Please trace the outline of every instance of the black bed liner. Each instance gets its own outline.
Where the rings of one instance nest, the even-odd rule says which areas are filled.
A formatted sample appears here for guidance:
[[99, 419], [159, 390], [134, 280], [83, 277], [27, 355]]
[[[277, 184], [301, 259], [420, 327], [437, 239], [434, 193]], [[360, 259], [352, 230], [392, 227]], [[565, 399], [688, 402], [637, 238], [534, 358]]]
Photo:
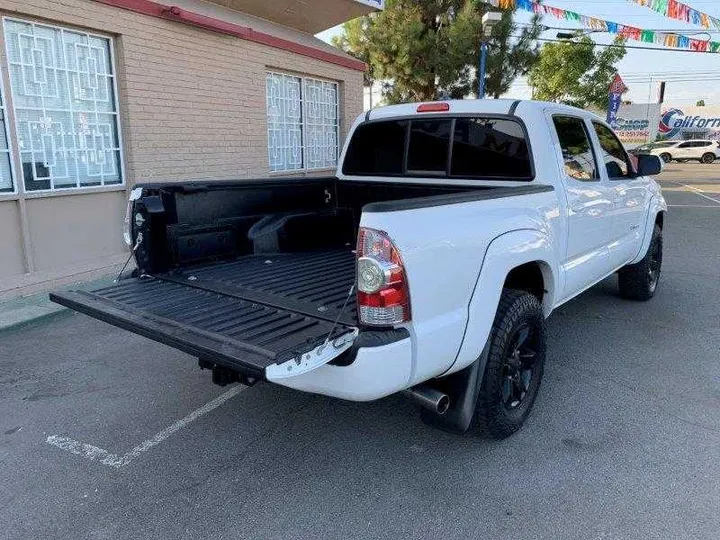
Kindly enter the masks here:
[[266, 366], [286, 361], [312, 349], [324, 341], [339, 318], [333, 337], [349, 332], [357, 323], [355, 298], [347, 298], [355, 276], [355, 256], [349, 249], [341, 251], [244, 256], [236, 260], [191, 267], [165, 274], [132, 279], [92, 291], [53, 292], [50, 299], [70, 308], [213, 362], [236, 369], [254, 377], [263, 378]]

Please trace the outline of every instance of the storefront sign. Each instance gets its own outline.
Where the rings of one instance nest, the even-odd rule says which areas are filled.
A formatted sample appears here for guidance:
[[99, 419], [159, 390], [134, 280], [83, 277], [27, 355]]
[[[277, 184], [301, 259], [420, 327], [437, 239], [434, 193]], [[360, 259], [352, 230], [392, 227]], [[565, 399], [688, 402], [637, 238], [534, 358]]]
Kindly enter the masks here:
[[634, 104], [621, 106], [617, 114], [615, 130], [623, 143], [630, 146], [635, 145], [641, 145], [653, 140], [657, 137], [657, 128], [660, 117], [660, 104]]
[[692, 107], [683, 109], [675, 108], [670, 108], [663, 111], [659, 124], [659, 135], [666, 139], [676, 139], [699, 138], [720, 139], [720, 110], [717, 108]]

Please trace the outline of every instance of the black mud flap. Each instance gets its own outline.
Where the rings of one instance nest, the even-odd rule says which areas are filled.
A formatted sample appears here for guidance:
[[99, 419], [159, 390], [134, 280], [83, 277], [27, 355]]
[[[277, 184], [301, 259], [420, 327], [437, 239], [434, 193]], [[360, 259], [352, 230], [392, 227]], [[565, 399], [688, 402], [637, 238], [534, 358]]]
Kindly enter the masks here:
[[268, 367], [273, 378], [298, 375], [324, 365], [349, 349], [358, 333], [357, 328], [346, 324], [336, 324], [330, 320], [292, 311], [246, 299], [154, 277], [142, 277], [129, 280], [93, 291], [54, 292], [50, 296], [52, 301], [100, 320], [170, 346], [207, 361], [233, 369], [250, 377], [266, 380]]

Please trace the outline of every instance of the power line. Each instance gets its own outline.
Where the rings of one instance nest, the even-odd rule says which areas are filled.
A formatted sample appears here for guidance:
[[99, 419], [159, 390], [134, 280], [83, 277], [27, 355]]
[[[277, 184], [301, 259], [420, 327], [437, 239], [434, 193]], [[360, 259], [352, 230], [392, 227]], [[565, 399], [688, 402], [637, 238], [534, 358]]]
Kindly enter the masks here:
[[627, 82], [636, 83], [642, 83], [665, 82], [669, 83], [690, 82], [716, 81], [720, 80], [720, 76], [711, 76], [704, 78], [673, 78], [675, 79], [661, 77], [651, 78], [639, 78], [627, 77], [623, 76], [623, 80]]
[[668, 77], [660, 76], [649, 77], [637, 76], [632, 76], [628, 75], [623, 77], [623, 79], [628, 80], [647, 80], [645, 81], [654, 80], [660, 81], [662, 80], [670, 82], [673, 81], [695, 81], [712, 80], [716, 80], [720, 77], [720, 73], [716, 73], [714, 74], [710, 74], [703, 76], [685, 76], [687, 77], [679, 76]]
[[[712, 51], [701, 51], [689, 49], [682, 49], [662, 47], [638, 46], [619, 44], [603, 44], [595, 43], [594, 45], [598, 47], [609, 48], [620, 48], [640, 50], [645, 50], [667, 52], [690, 53], [699, 54], [720, 54]], [[581, 44], [570, 40], [543, 38], [536, 38], [535, 41], [562, 43], [568, 43]], [[518, 38], [523, 36], [510, 36]]]
[[[698, 28], [646, 28], [644, 27], [640, 30], [647, 31], [651, 31], [661, 33], [669, 33], [681, 35], [686, 35], [690, 36], [700, 34], [720, 34], [720, 29], [706, 28], [696, 29]], [[587, 28], [579, 28], [543, 25], [541, 24], [542, 31], [550, 31], [554, 30], [573, 31], [595, 33], [610, 33], [602, 30], [594, 30]], [[534, 26], [528, 23], [516, 23], [516, 26], [531, 28]], [[629, 27], [634, 25], [625, 25]]]
[[637, 76], [650, 76], [654, 77], [661, 76], [684, 75], [695, 75], [720, 74], [720, 70], [679, 70], [677, 71], [661, 71], [639, 72], [629, 72], [628, 75]]

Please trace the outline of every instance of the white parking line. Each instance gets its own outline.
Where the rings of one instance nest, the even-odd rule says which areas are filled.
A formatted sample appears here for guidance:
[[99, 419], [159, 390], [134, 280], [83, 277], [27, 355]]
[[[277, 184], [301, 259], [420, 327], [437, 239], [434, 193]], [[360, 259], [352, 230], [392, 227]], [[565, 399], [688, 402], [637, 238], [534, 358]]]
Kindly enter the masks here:
[[720, 204], [720, 200], [714, 198], [707, 195], [702, 191], [692, 186], [691, 186], [684, 184], [679, 184], [686, 188], [690, 190], [697, 195], [704, 198], [714, 202]]
[[118, 468], [125, 466], [145, 452], [156, 446], [181, 429], [220, 406], [246, 388], [245, 386], [236, 386], [159, 432], [152, 437], [144, 441], [123, 455], [113, 454], [101, 448], [66, 437], [55, 435], [48, 436], [45, 442], [73, 454], [85, 457], [111, 467]]
[[669, 204], [666, 206], [670, 207], [691, 208], [707, 208], [720, 209], [720, 205], [696, 205], [676, 204]]

